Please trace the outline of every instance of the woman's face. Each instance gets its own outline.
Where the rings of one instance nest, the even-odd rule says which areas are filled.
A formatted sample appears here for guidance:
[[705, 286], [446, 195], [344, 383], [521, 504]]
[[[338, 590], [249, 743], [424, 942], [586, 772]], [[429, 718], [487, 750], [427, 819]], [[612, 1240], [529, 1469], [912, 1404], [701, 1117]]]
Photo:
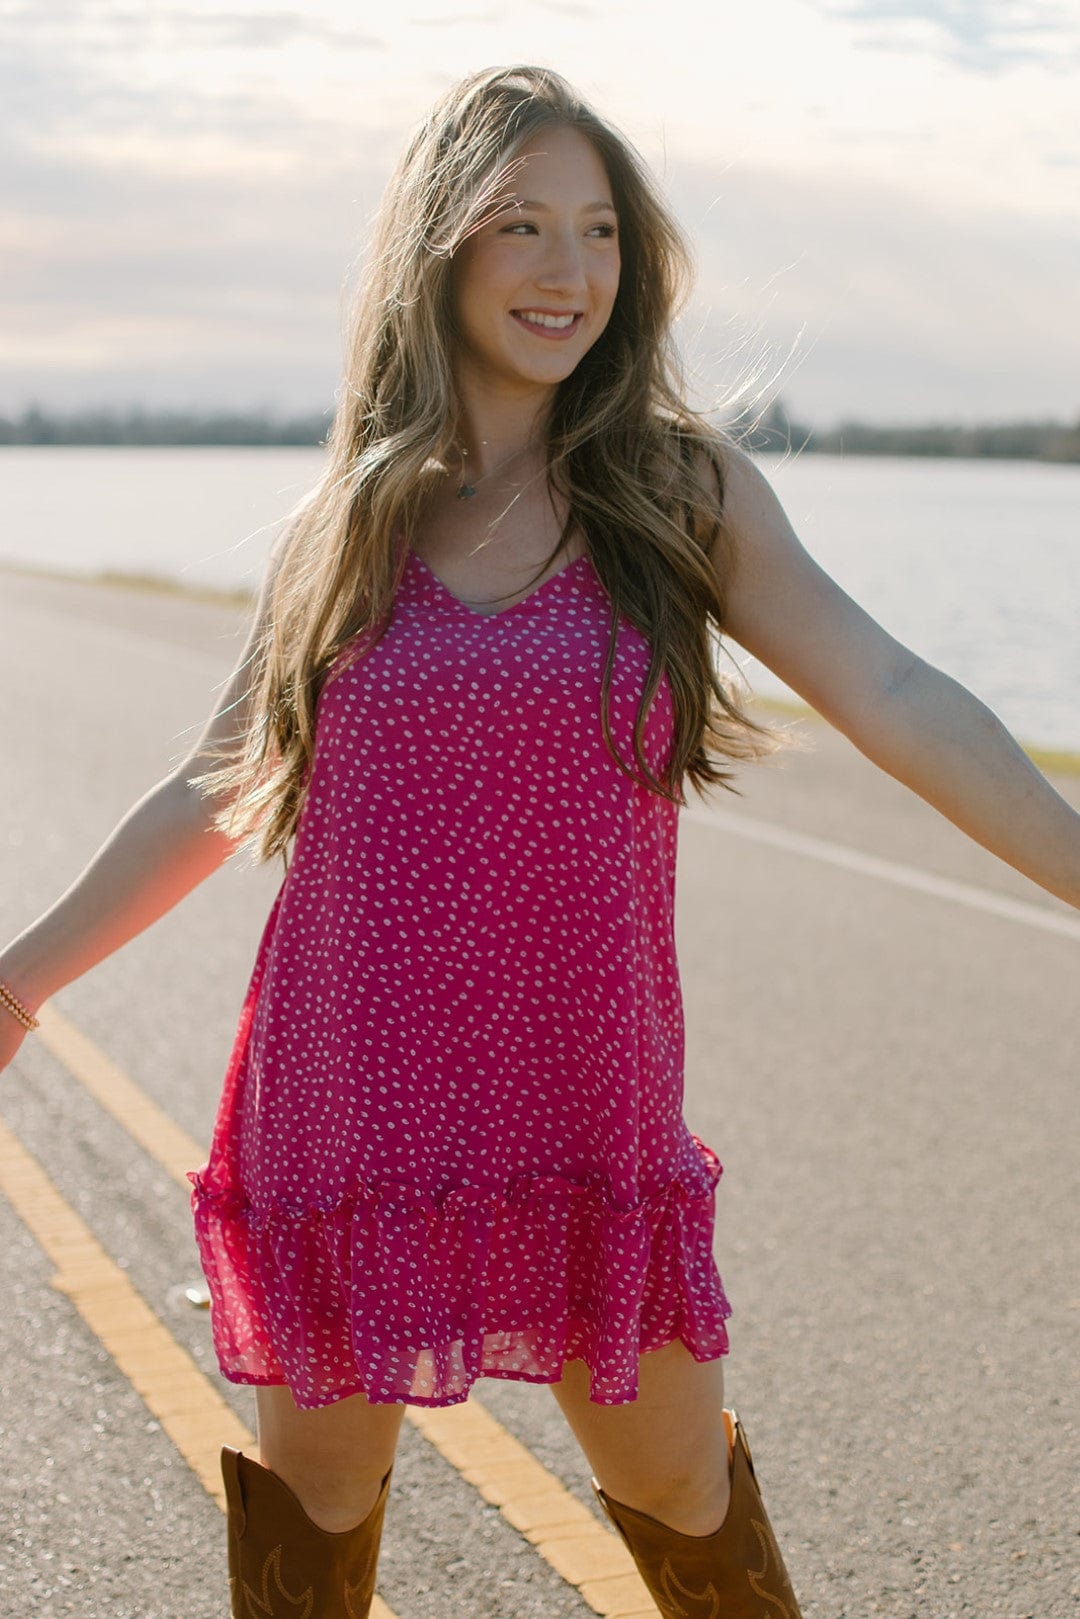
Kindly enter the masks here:
[[[603, 163], [593, 145], [575, 129], [561, 127], [544, 130], [519, 153], [524, 160], [513, 179], [513, 201], [460, 245], [454, 259], [453, 286], [457, 318], [462, 335], [456, 361], [466, 375], [520, 392], [552, 387], [569, 375], [605, 329], [614, 305], [620, 274], [620, 251], [613, 195]], [[575, 317], [569, 326], [554, 327], [526, 319], [527, 314]]]

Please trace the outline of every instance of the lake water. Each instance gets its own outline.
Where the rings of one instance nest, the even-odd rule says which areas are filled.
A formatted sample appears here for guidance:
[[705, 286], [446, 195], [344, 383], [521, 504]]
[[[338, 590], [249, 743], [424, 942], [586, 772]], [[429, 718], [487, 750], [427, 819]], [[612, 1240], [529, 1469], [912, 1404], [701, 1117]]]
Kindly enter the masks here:
[[[1025, 742], [1080, 750], [1080, 466], [1035, 463], [807, 455], [758, 457], [804, 546], [844, 589], [897, 638], [974, 690]], [[254, 588], [281, 517], [315, 479], [322, 465], [322, 450], [265, 448], [120, 448], [0, 447], [4, 532], [0, 539], [0, 559], [88, 575], [107, 569], [162, 575], [190, 584]], [[731, 650], [754, 690], [788, 696], [788, 688], [736, 646]]]

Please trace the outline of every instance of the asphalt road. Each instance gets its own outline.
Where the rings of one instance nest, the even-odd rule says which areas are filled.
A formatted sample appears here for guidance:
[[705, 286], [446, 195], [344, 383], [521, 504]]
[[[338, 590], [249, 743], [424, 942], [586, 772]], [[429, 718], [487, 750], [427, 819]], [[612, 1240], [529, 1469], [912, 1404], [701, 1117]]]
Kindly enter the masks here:
[[[742, 798], [721, 794], [716, 806], [740, 822], [684, 814], [680, 834], [678, 942], [688, 1028], [686, 1119], [723, 1159], [715, 1253], [735, 1308], [726, 1387], [751, 1436], [769, 1508], [807, 1618], [1066, 1619], [1080, 1602], [1076, 1375], [1080, 1302], [1076, 1243], [1080, 934], [1038, 926], [1038, 918], [1080, 917], [978, 847], [816, 719], [800, 725], [809, 750], [741, 772]], [[223, 1619], [226, 1603], [223, 1515], [67, 1298], [49, 1286], [54, 1268], [12, 1206], [1, 1197], [0, 1615], [130, 1619]], [[0, 934], [5, 942], [55, 900], [134, 802], [184, 755], [239, 647], [239, 611], [156, 595], [0, 573], [0, 679], [4, 702], [4, 791], [0, 800]], [[282, 867], [249, 873], [231, 862], [152, 929], [53, 998], [57, 1006], [198, 1141], [207, 1142], [253, 952]], [[0, 1115], [234, 1410], [253, 1429], [254, 1393], [218, 1378], [206, 1314], [184, 1301], [183, 1285], [201, 1280], [185, 1192], [31, 1035], [0, 1082]], [[406, 1422], [387, 1516], [379, 1591], [401, 1619], [587, 1619], [585, 1602]], [[473, 1394], [591, 1509], [587, 1467], [546, 1388], [483, 1380]], [[911, 869], [1032, 907], [1006, 916], [909, 881]], [[1057, 788], [1080, 808], [1080, 779], [1058, 777]], [[845, 851], [877, 856], [884, 866], [861, 871]], [[772, 828], [822, 841], [762, 841]]]

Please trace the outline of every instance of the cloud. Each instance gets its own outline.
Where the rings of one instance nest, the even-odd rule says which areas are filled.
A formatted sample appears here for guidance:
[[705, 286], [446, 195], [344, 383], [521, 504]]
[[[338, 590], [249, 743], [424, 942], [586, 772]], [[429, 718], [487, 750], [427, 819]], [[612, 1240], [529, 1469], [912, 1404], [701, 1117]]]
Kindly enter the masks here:
[[198, 6], [165, 8], [77, 3], [34, 4], [32, 0], [10, 0], [0, 17], [0, 40], [13, 54], [42, 39], [85, 58], [127, 56], [146, 48], [168, 52], [197, 50], [276, 51], [303, 44], [323, 46], [330, 50], [384, 50], [388, 45], [382, 36], [354, 26], [343, 26], [303, 12], [273, 10], [241, 12], [199, 10]]
[[[243, 404], [267, 398], [288, 409], [323, 408], [338, 381], [342, 287], [423, 92], [441, 93], [455, 69], [434, 33], [423, 52], [351, 57], [339, 75], [327, 55], [351, 30], [339, 12], [204, 11], [175, 4], [165, 12], [102, 3], [7, 7], [0, 16], [0, 134], [5, 172], [0, 247], [5, 266], [1, 408], [102, 397]], [[812, 421], [847, 411], [1002, 413], [1018, 398], [1075, 411], [1080, 339], [1067, 325], [1079, 228], [1064, 202], [1074, 154], [1048, 95], [1037, 137], [1011, 138], [1016, 109], [1031, 95], [1027, 84], [990, 87], [995, 130], [1003, 120], [1009, 144], [995, 147], [962, 97], [984, 98], [986, 87], [945, 71], [933, 76], [960, 111], [944, 133], [938, 110], [915, 111], [905, 81], [893, 116], [883, 94], [811, 143], [780, 125], [781, 90], [749, 84], [778, 130], [774, 165], [750, 128], [742, 155], [732, 158], [700, 95], [687, 113], [692, 139], [673, 154], [671, 193], [693, 239], [702, 276], [687, 332], [699, 332], [704, 368], [714, 378], [738, 322], [750, 330], [749, 350], [772, 349], [782, 386]], [[973, 49], [1049, 39], [1057, 17], [1052, 7], [897, 5], [886, 0], [845, 0], [846, 31], [887, 30], [918, 13], [922, 38]], [[824, 76], [810, 90], [815, 121], [827, 123], [842, 99]], [[1045, 28], [1018, 34], [1021, 16]]]
[[[900, 421], [947, 415], [969, 420], [1020, 414], [1076, 414], [1080, 337], [1068, 324], [1080, 230], [1066, 220], [1018, 220], [992, 213], [959, 217], [899, 185], [737, 166], [722, 175], [705, 163], [681, 166], [672, 201], [694, 247], [699, 274], [695, 297], [679, 328], [704, 403], [753, 365], [801, 418], [823, 427], [849, 413]], [[341, 287], [358, 220], [341, 216], [349, 185], [337, 171], [242, 179], [226, 171], [217, 178], [155, 184], [152, 175], [116, 177], [97, 172], [88, 220], [77, 215], [90, 170], [54, 159], [50, 172], [51, 211], [22, 226], [30, 234], [15, 253], [0, 245], [9, 264], [2, 408], [16, 408], [32, 398], [63, 405], [100, 400], [232, 405], [267, 403], [287, 411], [326, 408], [340, 379]], [[374, 198], [385, 176], [372, 166], [362, 180]]]
[[748, 356], [729, 354], [736, 332], [769, 375], [779, 372], [775, 388], [820, 426], [849, 412], [911, 420], [942, 413], [975, 419], [1025, 412], [1075, 414], [1079, 404], [1080, 337], [1066, 317], [1075, 299], [1075, 266], [1080, 248], [1080, 223], [1067, 217], [1028, 217], [996, 211], [957, 213], [927, 201], [916, 186], [813, 172], [796, 176], [752, 165], [730, 168], [718, 188], [714, 169], [686, 164], [678, 176], [677, 212], [694, 244], [699, 278], [687, 329], [704, 379], [734, 381]]
[[317, 99], [287, 98], [275, 82], [219, 81], [188, 71], [166, 89], [130, 68], [134, 57], [88, 46], [87, 40], [55, 39], [40, 27], [28, 29], [17, 54], [0, 49], [0, 133], [6, 181], [0, 211], [0, 253], [5, 263], [0, 369], [4, 373], [3, 409], [31, 398], [73, 404], [87, 398], [243, 402], [253, 396], [320, 409], [337, 383], [341, 288], [386, 179], [390, 140], [343, 130]]
[[1061, 73], [1074, 71], [1080, 59], [1080, 33], [1064, 7], [1044, 0], [939, 0], [854, 0], [840, 5], [827, 0], [823, 7], [827, 15], [859, 24], [870, 33], [861, 43], [878, 50], [941, 56], [956, 68], [990, 76], [1027, 63]]
[[481, 26], [493, 28], [505, 22], [507, 14], [500, 8], [494, 8], [481, 12], [447, 12], [424, 15], [413, 15], [408, 20], [411, 26], [419, 28], [454, 30], [471, 27]]
[[[230, 13], [225, 11], [206, 13], [178, 10], [153, 15], [176, 28], [177, 36], [188, 36], [199, 48], [235, 48], [241, 50], [277, 50], [300, 43], [322, 45], [333, 50], [380, 50], [388, 48], [384, 38], [353, 27], [343, 27], [297, 12]], [[133, 11], [126, 14], [124, 28], [130, 27], [130, 20], [146, 19], [146, 13]]]
[[606, 14], [612, 17], [613, 22], [618, 22], [618, 12], [613, 12], [611, 7], [584, 3], [579, 0], [533, 0], [533, 9], [545, 13], [585, 20], [602, 19]]
[[[123, 189], [126, 175], [150, 170], [159, 180], [203, 174], [212, 190], [218, 173], [231, 169], [239, 182], [252, 169], [288, 169], [306, 161], [317, 174], [349, 160], [338, 121], [319, 98], [256, 60], [262, 47], [291, 67], [298, 59], [294, 47], [303, 42], [330, 49], [383, 50], [382, 40], [294, 14], [208, 14], [55, 4], [43, 10], [16, 3], [0, 14], [0, 143], [5, 169], [3, 209], [24, 209], [33, 217], [49, 212], [57, 198], [70, 209], [69, 218], [91, 217], [93, 199]], [[72, 168], [83, 173], [88, 194], [76, 198], [64, 182]], [[383, 145], [376, 138], [367, 148], [378, 157]]]

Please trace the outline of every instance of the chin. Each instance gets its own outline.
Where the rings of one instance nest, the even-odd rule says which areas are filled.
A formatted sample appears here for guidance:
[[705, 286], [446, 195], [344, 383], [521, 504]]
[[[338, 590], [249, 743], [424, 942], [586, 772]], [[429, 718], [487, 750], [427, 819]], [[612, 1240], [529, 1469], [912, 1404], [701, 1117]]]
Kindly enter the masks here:
[[510, 362], [511, 368], [523, 377], [529, 377], [538, 380], [546, 380], [556, 376], [569, 375], [576, 367], [582, 357], [580, 353], [553, 352], [549, 355], [539, 357], [530, 364], [522, 364], [519, 356]]

